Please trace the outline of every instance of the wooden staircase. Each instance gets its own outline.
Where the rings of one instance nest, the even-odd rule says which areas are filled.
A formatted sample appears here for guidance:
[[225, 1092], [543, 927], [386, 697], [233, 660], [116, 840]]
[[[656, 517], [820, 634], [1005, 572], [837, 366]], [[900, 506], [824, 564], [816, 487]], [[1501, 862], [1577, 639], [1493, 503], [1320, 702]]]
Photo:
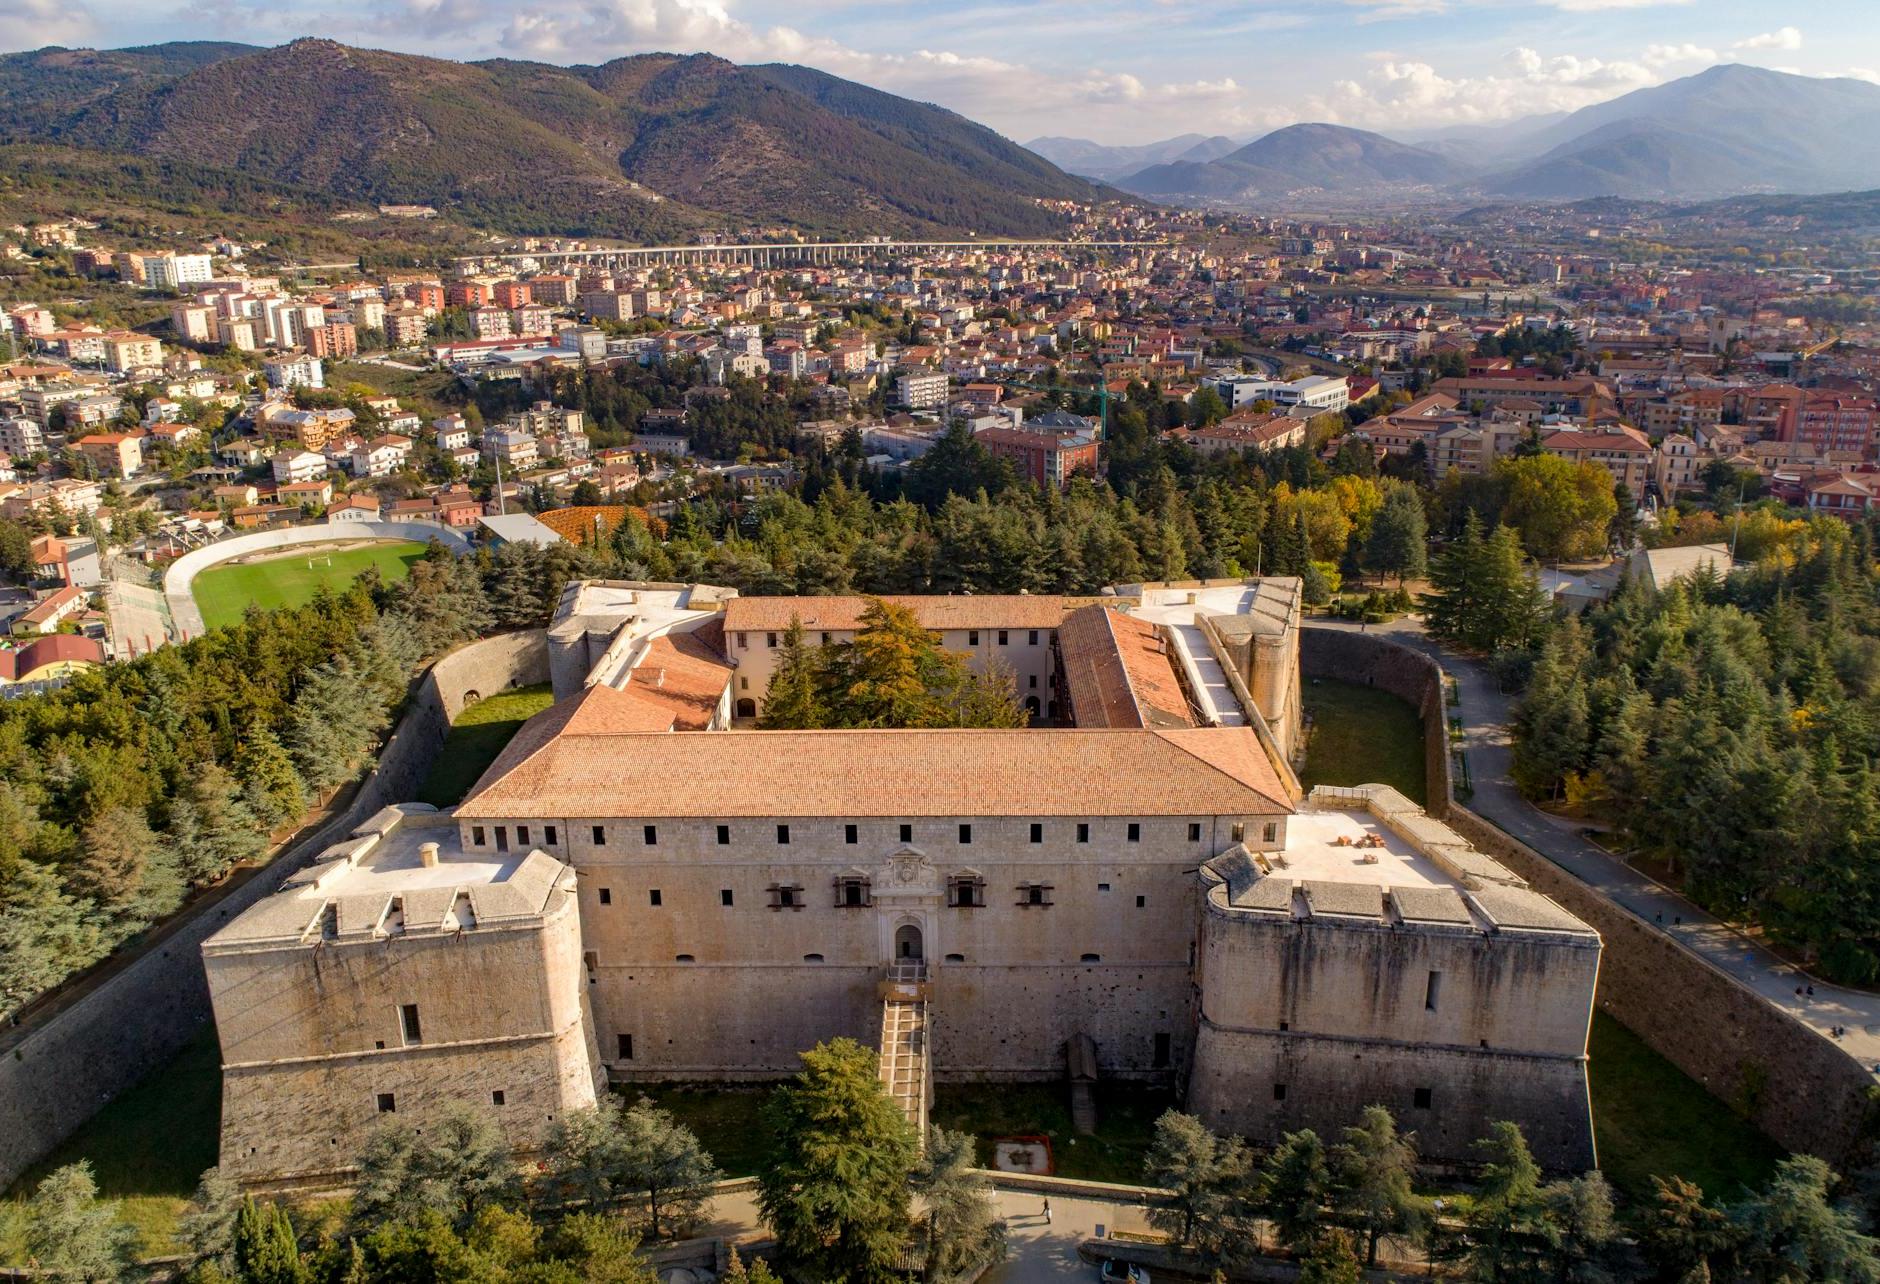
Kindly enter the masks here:
[[931, 992], [923, 962], [903, 960], [890, 965], [879, 989], [882, 1007], [879, 1053], [879, 1075], [883, 1085], [915, 1129], [924, 1146], [932, 1097], [932, 1084], [929, 1042], [929, 1007]]

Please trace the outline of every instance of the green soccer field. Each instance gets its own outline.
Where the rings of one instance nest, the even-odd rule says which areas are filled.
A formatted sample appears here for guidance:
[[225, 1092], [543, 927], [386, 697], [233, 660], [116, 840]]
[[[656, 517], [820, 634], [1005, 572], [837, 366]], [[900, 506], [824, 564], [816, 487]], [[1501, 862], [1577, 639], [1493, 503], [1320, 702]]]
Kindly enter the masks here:
[[207, 626], [213, 628], [239, 623], [250, 603], [265, 609], [301, 605], [312, 599], [322, 585], [341, 591], [369, 567], [376, 567], [388, 582], [405, 579], [411, 565], [423, 556], [427, 546], [413, 541], [364, 544], [310, 554], [291, 552], [264, 561], [214, 566], [196, 575], [191, 590]]

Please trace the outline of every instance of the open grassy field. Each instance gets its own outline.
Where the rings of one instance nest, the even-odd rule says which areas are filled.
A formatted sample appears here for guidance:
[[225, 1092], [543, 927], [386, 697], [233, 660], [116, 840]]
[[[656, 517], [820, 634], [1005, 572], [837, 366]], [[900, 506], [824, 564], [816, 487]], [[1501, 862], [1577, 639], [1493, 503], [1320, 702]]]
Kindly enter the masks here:
[[1602, 1012], [1595, 1014], [1590, 1042], [1591, 1092], [1598, 1156], [1605, 1175], [1629, 1201], [1650, 1198], [1653, 1175], [1678, 1175], [1701, 1186], [1714, 1199], [1732, 1199], [1764, 1182], [1784, 1153], [1778, 1146], [1649, 1047], [1635, 1033]]
[[1056, 1174], [1067, 1178], [1129, 1184], [1141, 1183], [1143, 1158], [1151, 1143], [1155, 1121], [1176, 1104], [1173, 1093], [1147, 1085], [1109, 1080], [1096, 1086], [1097, 1134], [1081, 1137], [1072, 1127], [1067, 1083], [938, 1085], [931, 1120], [936, 1126], [973, 1133], [979, 1140], [980, 1163], [991, 1163], [991, 1138], [1042, 1134], [1050, 1139]]
[[209, 628], [239, 623], [250, 603], [266, 609], [300, 605], [312, 599], [322, 585], [342, 590], [369, 567], [376, 567], [387, 581], [402, 580], [427, 549], [423, 544], [406, 541], [388, 541], [328, 550], [312, 554], [290, 552], [263, 561], [223, 564], [200, 572], [193, 581], [192, 593]]
[[1422, 721], [1414, 707], [1388, 693], [1369, 687], [1318, 679], [1304, 687], [1304, 707], [1312, 723], [1301, 780], [1307, 788], [1317, 784], [1348, 785], [1379, 783], [1393, 786], [1419, 805], [1427, 801]]
[[[80, 1160], [89, 1161], [102, 1196], [122, 1201], [123, 1218], [140, 1230], [146, 1255], [173, 1253], [177, 1221], [203, 1170], [216, 1165], [221, 1104], [220, 1050], [212, 1026], [205, 1025], [175, 1058], [109, 1104], [38, 1165], [28, 1171], [6, 1198], [23, 1200], [49, 1171]], [[8, 1243], [4, 1230], [6, 1219], [0, 1219], [0, 1265], [21, 1260], [17, 1244]]]
[[554, 701], [549, 683], [508, 690], [486, 698], [464, 710], [454, 722], [436, 763], [418, 793], [416, 800], [442, 807], [456, 805], [526, 720], [549, 706]]

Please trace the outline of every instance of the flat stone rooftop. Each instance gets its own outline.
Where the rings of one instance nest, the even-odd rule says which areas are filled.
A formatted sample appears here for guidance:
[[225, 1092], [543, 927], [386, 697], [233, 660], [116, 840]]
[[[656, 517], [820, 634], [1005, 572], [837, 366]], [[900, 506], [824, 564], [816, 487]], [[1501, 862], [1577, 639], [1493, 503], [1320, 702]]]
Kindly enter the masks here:
[[[1455, 888], [1461, 884], [1366, 810], [1340, 808], [1335, 810], [1301, 810], [1288, 819], [1286, 847], [1273, 862], [1274, 872], [1297, 880], [1424, 888]], [[1382, 841], [1383, 847], [1354, 845], [1359, 840]], [[1339, 846], [1339, 839], [1349, 840], [1353, 845]]]
[[[452, 815], [418, 803], [387, 807], [286, 879], [280, 889], [243, 912], [204, 943], [207, 952], [257, 946], [277, 947], [471, 929], [479, 925], [538, 919], [571, 893], [572, 871], [556, 859], [523, 843], [506, 853], [465, 853]], [[429, 864], [424, 851], [429, 843], [437, 845]]]

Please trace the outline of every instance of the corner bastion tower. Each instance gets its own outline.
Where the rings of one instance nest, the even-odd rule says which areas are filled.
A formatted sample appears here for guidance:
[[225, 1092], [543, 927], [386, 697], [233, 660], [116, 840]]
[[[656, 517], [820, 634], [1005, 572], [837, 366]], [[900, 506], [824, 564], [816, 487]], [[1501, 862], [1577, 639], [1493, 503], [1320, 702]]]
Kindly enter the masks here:
[[[1578, 1170], [1594, 1163], [1584, 1055], [1601, 942], [1595, 933], [1390, 789], [1302, 789], [1289, 763], [1300, 741], [1300, 583], [1294, 578], [1127, 585], [1095, 597], [897, 597], [948, 649], [1011, 674], [1033, 724], [1021, 730], [755, 730], [785, 631], [798, 620], [811, 646], [852, 639], [868, 602], [860, 597], [750, 598], [707, 585], [589, 582], [568, 586], [548, 635], [556, 704], [525, 725], [453, 813], [407, 809], [398, 826], [438, 843], [429, 860], [358, 853], [324, 885], [304, 874], [204, 945], [227, 1069], [223, 1165], [248, 1182], [286, 1181], [344, 1160], [393, 1094], [400, 1115], [452, 1098], [495, 1105], [520, 1150], [538, 1144], [553, 1114], [591, 1101], [598, 1082], [780, 1079], [816, 1041], [846, 1035], [881, 1048], [883, 1082], [922, 1128], [935, 1080], [1062, 1080], [1067, 1072], [1168, 1083], [1213, 1127], [1265, 1142], [1300, 1126], [1335, 1132], [1373, 1102], [1390, 1106], [1430, 1160], [1464, 1161], [1494, 1119], [1520, 1122], [1548, 1167]], [[449, 906], [499, 894], [531, 905], [504, 952], [464, 946], [494, 915], [459, 933]], [[372, 964], [333, 966], [350, 933]], [[452, 1007], [451, 988], [485, 996]], [[431, 1047], [435, 1028], [463, 1053]]]

